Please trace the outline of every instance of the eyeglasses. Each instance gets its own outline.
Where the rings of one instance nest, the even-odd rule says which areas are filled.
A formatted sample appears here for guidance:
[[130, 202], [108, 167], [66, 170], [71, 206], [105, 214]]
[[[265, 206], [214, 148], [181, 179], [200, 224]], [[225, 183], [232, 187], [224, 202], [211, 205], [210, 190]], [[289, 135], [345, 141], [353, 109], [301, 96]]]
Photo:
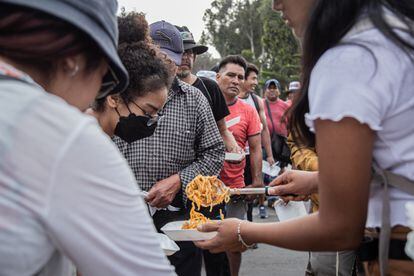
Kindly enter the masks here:
[[183, 57], [185, 55], [189, 56], [193, 56], [194, 54], [193, 50], [191, 49], [187, 49], [189, 50], [185, 50], [183, 54]]
[[144, 116], [148, 118], [147, 125], [149, 127], [157, 123], [163, 115], [162, 111], [157, 112], [157, 115], [151, 115], [146, 112], [146, 111], [133, 101], [131, 101], [134, 105], [138, 107], [144, 114]]
[[100, 98], [102, 98], [106, 96], [111, 92], [113, 91], [115, 87], [119, 84], [119, 80], [116, 75], [112, 68], [109, 65], [108, 70], [108, 71], [105, 75], [102, 82], [101, 87], [99, 91], [98, 96]]

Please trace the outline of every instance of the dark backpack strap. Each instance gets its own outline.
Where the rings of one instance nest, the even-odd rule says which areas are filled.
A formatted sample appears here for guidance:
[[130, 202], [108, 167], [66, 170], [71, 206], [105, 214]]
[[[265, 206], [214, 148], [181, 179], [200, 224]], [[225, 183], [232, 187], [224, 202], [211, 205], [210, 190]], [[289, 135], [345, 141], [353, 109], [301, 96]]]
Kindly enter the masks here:
[[252, 92], [250, 94], [253, 100], [255, 107], [256, 110], [259, 114], [260, 112], [259, 101], [257, 96]]
[[272, 132], [271, 137], [275, 131], [274, 123], [272, 117], [270, 106], [270, 105], [267, 99], [265, 101], [266, 107], [268, 111], [268, 115], [270, 119], [272, 125], [273, 133]]
[[213, 101], [209, 92], [209, 91], [204, 83], [204, 82], [201, 77], [196, 77], [199, 79], [203, 86], [205, 90], [205, 92], [201, 90], [201, 91], [203, 94], [207, 99], [211, 107], [213, 107]]

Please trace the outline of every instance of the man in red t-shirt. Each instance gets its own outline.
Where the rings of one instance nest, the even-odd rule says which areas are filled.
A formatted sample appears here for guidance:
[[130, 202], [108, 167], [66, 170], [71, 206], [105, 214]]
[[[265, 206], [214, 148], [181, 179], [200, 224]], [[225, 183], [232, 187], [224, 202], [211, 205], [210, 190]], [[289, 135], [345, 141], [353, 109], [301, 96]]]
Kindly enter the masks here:
[[[287, 137], [287, 124], [283, 116], [286, 111], [289, 107], [289, 104], [279, 98], [281, 89], [280, 83], [275, 79], [270, 79], [265, 82], [264, 91], [265, 100], [264, 102], [266, 117], [270, 135], [274, 132]], [[270, 115], [273, 118], [270, 121]], [[271, 114], [269, 114], [269, 107], [270, 111]], [[273, 124], [271, 123], [273, 119]]]
[[[219, 71], [217, 75], [217, 81], [225, 99], [230, 112], [230, 114], [225, 118], [226, 122], [232, 121], [237, 123], [229, 127], [239, 146], [243, 149], [246, 147], [247, 141], [250, 148], [250, 155], [252, 182], [248, 187], [263, 187], [262, 176], [261, 128], [259, 116], [255, 109], [238, 98], [245, 75], [247, 64], [243, 57], [239, 56], [228, 56], [221, 61], [219, 65]], [[246, 187], [244, 179], [245, 160], [239, 163], [232, 163], [225, 161], [220, 176], [221, 180], [228, 186], [232, 188], [242, 188]], [[247, 208], [244, 198], [239, 196], [234, 198], [234, 195], [226, 206], [226, 217], [235, 217], [241, 219], [245, 219]], [[226, 252], [229, 259], [231, 275], [238, 275], [241, 261], [241, 253]]]

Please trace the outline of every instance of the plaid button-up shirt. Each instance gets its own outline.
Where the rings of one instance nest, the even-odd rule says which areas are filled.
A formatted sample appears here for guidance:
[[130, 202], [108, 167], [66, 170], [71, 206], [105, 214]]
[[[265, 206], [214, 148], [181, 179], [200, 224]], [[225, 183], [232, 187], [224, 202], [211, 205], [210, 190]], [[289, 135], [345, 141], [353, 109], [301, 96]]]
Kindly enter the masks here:
[[127, 160], [135, 175], [137, 182], [141, 189], [147, 191], [157, 182], [178, 173], [182, 184], [181, 192], [177, 196], [186, 201], [184, 190], [187, 184], [198, 175], [218, 175], [224, 162], [224, 145], [208, 102], [202, 93], [198, 89], [177, 79], [169, 92], [168, 99], [154, 134], [147, 138], [129, 144], [118, 137], [113, 137], [114, 141]]

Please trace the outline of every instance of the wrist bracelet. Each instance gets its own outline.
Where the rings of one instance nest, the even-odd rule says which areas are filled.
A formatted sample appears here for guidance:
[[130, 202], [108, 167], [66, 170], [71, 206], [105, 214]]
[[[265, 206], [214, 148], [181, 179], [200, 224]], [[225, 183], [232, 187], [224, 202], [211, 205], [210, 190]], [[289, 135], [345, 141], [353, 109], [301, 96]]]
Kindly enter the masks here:
[[237, 233], [239, 242], [245, 247], [249, 249], [250, 248], [254, 247], [254, 244], [248, 245], [243, 239], [241, 235], [241, 223], [244, 221], [240, 221], [237, 228]]

